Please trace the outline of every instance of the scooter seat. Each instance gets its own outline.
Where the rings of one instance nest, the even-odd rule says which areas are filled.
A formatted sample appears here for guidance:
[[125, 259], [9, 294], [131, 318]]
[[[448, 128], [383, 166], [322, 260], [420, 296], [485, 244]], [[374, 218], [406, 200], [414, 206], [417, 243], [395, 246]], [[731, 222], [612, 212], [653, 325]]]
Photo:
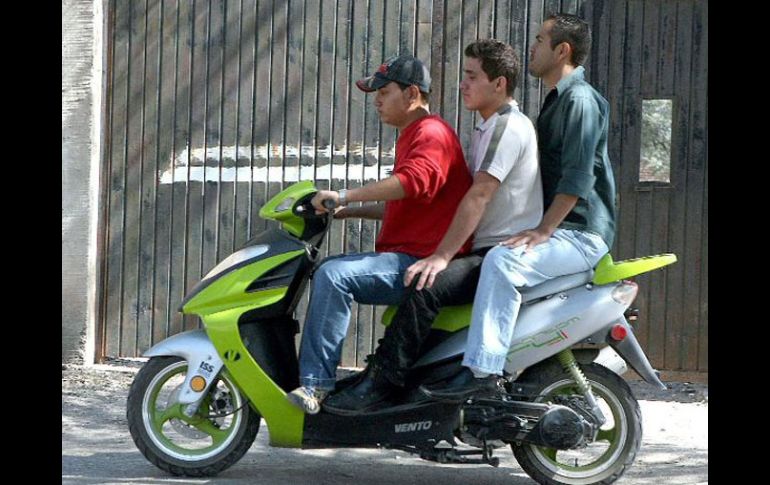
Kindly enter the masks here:
[[[567, 275], [556, 278], [530, 288], [519, 288], [523, 304], [543, 297], [590, 283], [594, 275], [593, 269], [584, 272]], [[470, 325], [472, 308], [472, 304], [442, 307], [432, 326], [433, 329], [455, 332]], [[389, 325], [396, 311], [397, 306], [389, 306], [382, 316], [382, 322], [385, 326]]]
[[522, 296], [522, 303], [524, 304], [530, 301], [534, 300], [556, 293], [574, 288], [591, 282], [594, 275], [594, 270], [588, 270], [583, 272], [562, 276], [532, 287], [526, 287], [518, 289]]

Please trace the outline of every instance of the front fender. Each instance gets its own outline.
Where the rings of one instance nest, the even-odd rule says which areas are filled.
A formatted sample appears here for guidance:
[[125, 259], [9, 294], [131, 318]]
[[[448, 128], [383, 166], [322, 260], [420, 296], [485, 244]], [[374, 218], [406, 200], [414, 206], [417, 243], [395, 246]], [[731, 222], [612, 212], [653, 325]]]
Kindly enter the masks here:
[[[179, 356], [188, 362], [188, 373], [178, 396], [178, 403], [189, 404], [199, 401], [205, 394], [216, 376], [223, 366], [223, 362], [219, 356], [214, 346], [204, 330], [189, 330], [175, 335], [160, 342], [145, 352], [143, 356], [147, 357], [170, 356]], [[202, 377], [205, 381], [203, 388], [196, 392], [191, 388], [191, 380], [197, 376]]]

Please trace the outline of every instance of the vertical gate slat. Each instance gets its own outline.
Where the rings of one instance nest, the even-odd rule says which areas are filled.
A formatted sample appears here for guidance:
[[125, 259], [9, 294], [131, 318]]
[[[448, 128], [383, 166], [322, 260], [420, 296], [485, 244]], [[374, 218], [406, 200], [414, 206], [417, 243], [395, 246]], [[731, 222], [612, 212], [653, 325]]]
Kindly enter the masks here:
[[[560, 12], [561, 7], [560, 0], [542, 0], [542, 10], [541, 17], [543, 20], [552, 14]], [[539, 86], [538, 107], [538, 112], [544, 101], [549, 91], [544, 83], [540, 82]]]
[[[641, 99], [638, 94], [640, 87], [642, 71], [641, 66], [643, 35], [643, 22], [633, 22], [632, 19], [642, 19], [644, 10], [643, 2], [631, 0], [627, 4], [623, 65], [623, 90], [624, 106], [623, 110], [622, 159], [620, 166], [620, 175], [621, 199], [625, 196], [626, 201], [623, 205], [620, 213], [623, 229], [618, 236], [620, 240], [619, 251], [623, 258], [636, 256], [640, 242], [649, 238], [649, 230], [638, 227], [639, 207], [640, 199], [649, 201], [649, 193], [635, 191], [638, 184], [640, 144]], [[643, 316], [642, 320], [648, 317], [648, 299], [649, 286], [645, 275], [640, 280], [640, 291], [635, 303]], [[649, 326], [645, 324], [639, 326], [637, 336], [642, 346], [646, 349], [649, 333]]]
[[685, 244], [683, 262], [685, 267], [685, 280], [691, 284], [686, 284], [684, 297], [687, 304], [684, 310], [683, 355], [683, 366], [687, 369], [698, 369], [701, 328], [701, 309], [700, 280], [704, 263], [701, 259], [702, 249], [701, 243], [704, 196], [705, 132], [706, 89], [698, 89], [698, 84], [707, 77], [707, 2], [694, 2], [693, 7], [693, 18], [691, 35], [692, 49], [690, 89], [689, 151], [687, 182]]
[[491, 37], [504, 42], [511, 43], [516, 50], [520, 52], [521, 46], [519, 45], [512, 44], [511, 40], [513, 12], [515, 1], [501, 1], [499, 0], [494, 2], [494, 21], [492, 24], [493, 31], [492, 32]]
[[223, 5], [220, 41], [221, 65], [218, 90], [221, 96], [218, 103], [219, 131], [218, 143], [219, 149], [219, 173], [216, 235], [217, 243], [214, 258], [216, 264], [232, 253], [234, 248], [234, 240], [236, 209], [235, 203], [236, 177], [239, 144], [237, 134], [239, 91], [238, 62], [240, 50], [239, 35], [239, 20], [242, 16], [239, 0], [228, 0]]
[[665, 368], [675, 370], [683, 370], [682, 351], [683, 345], [682, 338], [686, 327], [684, 309], [686, 305], [684, 287], [690, 283], [686, 277], [684, 252], [686, 233], [685, 225], [686, 193], [688, 189], [687, 173], [688, 147], [689, 139], [687, 128], [689, 120], [691, 60], [691, 39], [687, 31], [692, 26], [692, 5], [688, 2], [677, 2], [678, 9], [677, 15], [676, 56], [674, 80], [675, 84], [674, 116], [672, 134], [672, 150], [671, 181], [676, 189], [672, 194], [670, 212], [669, 251], [678, 255], [678, 262], [667, 270], [667, 291], [666, 302], [668, 312], [665, 347]]
[[642, 96], [647, 97], [660, 97], [660, 92], [657, 81], [658, 77], [658, 64], [660, 57], [659, 50], [660, 32], [659, 26], [660, 18], [660, 4], [657, 0], [644, 3], [643, 22], [643, 42], [641, 60], [642, 67], [641, 92]]
[[[666, 309], [665, 296], [667, 291], [666, 282], [666, 270], [650, 272], [649, 283], [649, 296], [650, 300], [649, 312], [645, 320], [650, 328], [650, 337], [646, 351], [651, 360], [652, 364], [655, 368], [663, 368], [665, 360]], [[652, 199], [651, 218], [652, 224], [651, 233], [652, 237], [651, 246], [647, 253], [640, 253], [639, 256], [645, 256], [651, 254], [659, 254], [668, 252], [669, 213], [671, 190], [665, 189], [652, 191]]]
[[461, 47], [461, 32], [462, 16], [455, 13], [462, 12], [462, 0], [446, 0], [445, 9], [446, 22], [444, 31], [445, 39], [443, 83], [442, 88], [443, 97], [442, 104], [443, 111], [442, 116], [450, 125], [457, 129], [459, 121], [459, 105], [460, 100], [458, 89], [462, 74], [461, 69], [462, 52]]
[[[325, 14], [324, 9], [324, 2], [320, 0], [305, 0], [303, 23], [304, 27], [302, 99], [301, 107], [300, 168], [300, 180], [315, 180], [315, 165], [320, 162], [323, 151], [320, 137], [321, 125], [324, 119], [328, 114], [328, 110], [322, 107], [322, 97], [320, 93], [321, 80], [323, 76], [321, 57], [324, 47], [322, 43], [322, 22]], [[309, 290], [306, 288], [295, 312], [295, 317], [300, 321], [304, 321], [307, 308]]]
[[602, 17], [607, 19], [606, 24], [608, 46], [607, 50], [606, 67], [601, 64], [605, 59], [601, 58], [598, 70], [604, 74], [606, 81], [606, 91], [603, 92], [610, 105], [610, 113], [608, 141], [608, 152], [613, 168], [617, 191], [616, 214], [616, 237], [611, 252], [617, 260], [626, 257], [626, 253], [622, 252], [620, 245], [625, 229], [623, 214], [627, 205], [633, 203], [633, 199], [628, 197], [621, 183], [621, 169], [624, 164], [631, 163], [623, 160], [623, 119], [624, 115], [623, 76], [622, 70], [615, 67], [622, 64], [623, 56], [623, 42], [615, 40], [623, 38], [625, 19], [625, 3], [609, 0], [597, 2], [595, 8], [601, 7], [603, 11]]
[[143, 352], [151, 346], [154, 321], [153, 317], [155, 272], [155, 224], [157, 201], [157, 134], [158, 112], [157, 94], [159, 90], [159, 45], [160, 41], [159, 32], [160, 11], [158, 2], [147, 1], [144, 18], [145, 26], [145, 41], [142, 108], [143, 119], [141, 141], [142, 152], [140, 168], [141, 184], [138, 273], [137, 310], [137, 353]]
[[304, 96], [303, 87], [303, 34], [304, 0], [292, 0], [288, 5], [288, 13], [287, 22], [288, 26], [287, 39], [285, 88], [286, 106], [285, 110], [286, 114], [285, 134], [283, 138], [283, 142], [286, 148], [283, 175], [284, 182], [283, 188], [295, 182], [299, 173], [301, 146], [301, 123], [302, 111], [301, 102]]
[[155, 163], [153, 178], [157, 189], [155, 204], [151, 209], [155, 214], [154, 234], [155, 256], [154, 271], [155, 275], [153, 301], [151, 308], [153, 324], [151, 344], [161, 341], [169, 334], [170, 320], [169, 287], [170, 283], [171, 229], [174, 216], [174, 209], [172, 205], [173, 188], [174, 184], [159, 180], [161, 173], [169, 174], [171, 162], [174, 108], [174, 93], [176, 65], [175, 57], [176, 27], [176, 16], [177, 6], [175, 0], [161, 0], [158, 5], [159, 13], [159, 54], [156, 68], [159, 84], [155, 101], [158, 107], [157, 125], [154, 130], [157, 141], [157, 149], [154, 155]]
[[699, 325], [699, 338], [698, 361], [697, 370], [701, 372], [708, 372], [708, 215], [707, 211], [708, 199], [708, 154], [706, 150], [706, 156], [703, 186], [703, 203], [704, 207], [701, 227], [702, 231], [700, 236], [701, 242], [701, 258], [702, 264], [700, 278]]
[[[656, 1], [645, 4], [645, 38], [642, 94], [657, 98], [664, 98], [672, 94], [672, 85], [664, 86], [661, 82], [667, 79], [673, 80], [673, 65], [670, 75], [660, 70], [667, 65], [663, 61], [666, 57], [672, 58], [673, 47], [667, 37], [666, 15], [664, 9], [667, 2]], [[661, 368], [665, 365], [665, 351], [667, 311], [665, 297], [667, 291], [665, 271], [654, 271], [649, 275], [649, 308], [646, 320], [650, 329], [647, 353], [654, 367]], [[668, 252], [669, 216], [671, 190], [655, 188], [650, 194], [652, 198], [651, 217], [652, 223], [651, 234], [652, 238], [650, 251], [639, 256]]]
[[258, 217], [259, 210], [267, 200], [267, 178], [270, 136], [271, 118], [271, 73], [273, 33], [273, 0], [257, 0], [257, 13], [255, 38], [257, 47], [256, 52], [256, 79], [255, 84], [252, 140], [253, 150], [253, 166], [256, 172], [264, 171], [265, 175], [252, 183], [251, 192], [251, 218], [250, 237], [266, 228], [268, 223]]
[[[349, 57], [350, 89], [348, 99], [348, 107], [349, 117], [347, 139], [348, 154], [346, 162], [345, 181], [334, 179], [333, 183], [343, 187], [355, 188], [361, 186], [360, 182], [350, 178], [363, 165], [365, 109], [365, 103], [368, 99], [366, 94], [353, 86], [354, 81], [366, 75], [367, 54], [369, 50], [368, 33], [369, 2], [352, 2], [352, 12], [350, 32], [350, 53]], [[365, 333], [364, 324], [361, 314], [364, 310], [365, 306], [353, 303], [348, 331], [343, 347], [342, 360], [349, 365], [358, 365], [363, 358], [358, 351], [364, 343], [363, 338]], [[343, 223], [343, 252], [350, 254], [360, 252], [360, 229], [361, 223], [359, 219], [346, 219]]]
[[[702, 266], [700, 299], [699, 304], [701, 313], [700, 316], [700, 327], [699, 354], [698, 370], [702, 372], [708, 372], [708, 252], [708, 134], [708, 109], [706, 109], [705, 118], [705, 134], [704, 138], [706, 142], [704, 154], [705, 158], [703, 167], [704, 171], [703, 192], [703, 215], [701, 239], [702, 249], [701, 261], [703, 262]], [[707, 54], [709, 49], [707, 47], [708, 37], [707, 34], [703, 39], [702, 51]], [[704, 5], [706, 25], [704, 27], [707, 33], [708, 4]], [[708, 95], [708, 76], [704, 76], [705, 82], [705, 86], [701, 86], [700, 89], [704, 89]], [[706, 55], [704, 60], [707, 73], [708, 56]]]
[[143, 126], [144, 75], [145, 65], [145, 2], [132, 2], [130, 6], [129, 26], [131, 33], [129, 52], [131, 74], [128, 85], [129, 92], [127, 128], [126, 179], [125, 215], [124, 226], [124, 264], [123, 268], [124, 292], [122, 312], [124, 316], [121, 339], [121, 353], [128, 355], [137, 353], [138, 327], [137, 323], [139, 311], [138, 307], [140, 244], [142, 180], [142, 168], [144, 152], [142, 148]]
[[[350, 115], [348, 109], [352, 80], [350, 74], [350, 44], [352, 36], [350, 22], [344, 20], [352, 16], [353, 2], [346, 0], [337, 0], [337, 9], [334, 66], [334, 73], [331, 89], [333, 93], [333, 112], [331, 142], [331, 162], [329, 168], [328, 187], [334, 190], [344, 188], [344, 180], [335, 180], [334, 175], [335, 171], [345, 170], [350, 147], [347, 139]], [[344, 251], [344, 239], [343, 232], [344, 224], [340, 221], [334, 221], [329, 234], [326, 250], [328, 254], [336, 254]], [[328, 188], [322, 186], [318, 188]]]
[[281, 172], [285, 162], [286, 147], [284, 143], [286, 124], [286, 88], [285, 84], [287, 75], [286, 54], [288, 38], [288, 4], [283, 1], [273, 1], [272, 11], [273, 19], [272, 32], [270, 76], [270, 96], [269, 100], [270, 110], [268, 167], [268, 179], [266, 200], [270, 199], [283, 188]]
[[174, 54], [178, 68], [175, 73], [173, 100], [174, 123], [172, 135], [172, 151], [170, 157], [170, 163], [172, 191], [171, 247], [169, 300], [170, 304], [169, 313], [169, 334], [173, 335], [183, 330], [183, 316], [177, 310], [185, 294], [186, 286], [187, 237], [189, 215], [187, 202], [188, 198], [190, 162], [190, 127], [192, 82], [192, 53], [194, 13], [190, 2], [180, 1], [176, 16], [177, 34]]
[[[530, 75], [524, 77], [525, 83], [522, 95], [522, 107], [524, 112], [535, 122], [539, 113], [540, 101], [540, 80]], [[541, 26], [543, 14], [543, 0], [527, 0], [526, 17], [525, 25], [527, 26], [527, 54]]]
[[465, 63], [464, 48], [478, 38], [478, 28], [479, 6], [478, 2], [473, 0], [464, 0], [462, 6], [462, 15], [458, 49], [458, 78], [455, 84], [448, 87], [457, 93], [457, 123], [455, 127], [465, 153], [467, 153], [470, 146], [470, 138], [472, 133], [476, 118], [475, 112], [471, 112], [466, 109], [459, 94], [459, 84], [463, 77], [463, 70]]
[[526, 88], [527, 79], [530, 75], [527, 70], [528, 62], [528, 45], [530, 41], [526, 22], [527, 0], [514, 0], [509, 4], [511, 5], [510, 16], [508, 23], [509, 32], [506, 36], [500, 40], [510, 43], [517, 53], [520, 61], [520, 71], [516, 88], [514, 92], [514, 97], [519, 105], [520, 110], [525, 111], [524, 99], [524, 91]]
[[418, 0], [402, 0], [400, 4], [399, 39], [399, 54], [409, 53], [416, 56], [416, 47], [415, 43], [416, 39], [416, 9]]
[[222, 194], [221, 178], [222, 174], [222, 99], [224, 28], [224, 15], [225, 5], [224, 0], [211, 0], [209, 4], [207, 37], [206, 42], [206, 83], [204, 87], [206, 91], [205, 128], [205, 151], [204, 168], [201, 258], [201, 276], [205, 274], [216, 265], [220, 235], [219, 230], [220, 225], [219, 210]]
[[[445, 24], [446, 0], [433, 0], [432, 15], [432, 21], [433, 27], [431, 39], [431, 61], [430, 65], [431, 85], [431, 95], [430, 102], [431, 112], [443, 115], [444, 71], [447, 53], [445, 46]], [[384, 43], [387, 43], [388, 36], [384, 36]]]
[[674, 95], [674, 80], [676, 53], [676, 34], [677, 2], [667, 1], [662, 1], [660, 8], [660, 40], [659, 49], [656, 54], [658, 63], [657, 73], [658, 79], [657, 78], [658, 93], [663, 97], [669, 97]]
[[[586, 68], [587, 79], [591, 82], [594, 87], [602, 93], [609, 93], [608, 79], [609, 57], [610, 33], [608, 15], [609, 17], [609, 8], [605, 0], [597, 0], [584, 3], [584, 8], [586, 12], [586, 18], [590, 19], [592, 31], [592, 47], [589, 56]], [[613, 160], [616, 164], [618, 160]]]
[[[639, 15], [641, 35], [641, 45], [638, 58], [630, 60], [640, 65], [640, 84], [626, 87], [629, 93], [636, 93], [639, 98], [658, 97], [657, 80], [658, 31], [659, 15], [658, 1], [651, 2], [636, 2], [636, 14], [631, 6], [630, 11], [632, 15]], [[655, 292], [654, 283], [659, 277], [660, 272], [643, 274], [639, 279], [641, 298], [638, 299], [642, 312], [640, 333], [647, 336], [645, 351], [655, 365], [662, 360], [663, 348], [662, 342], [657, 339], [658, 335], [663, 336], [664, 323], [657, 308], [659, 306], [653, 296]], [[651, 250], [653, 234], [661, 221], [653, 218], [654, 206], [663, 193], [656, 191], [636, 192], [637, 206], [635, 226], [636, 232], [635, 256], [643, 256], [651, 254]], [[635, 162], [638, 166], [641, 162], [641, 137], [634, 137], [637, 143]], [[639, 181], [639, 169], [637, 165], [633, 183], [637, 185]], [[636, 118], [641, 120], [643, 105], [640, 99], [639, 110]], [[642, 133], [637, 125], [636, 132]]]
[[255, 80], [257, 65], [256, 28], [257, 30], [256, 0], [240, 0], [238, 22], [237, 61], [237, 94], [236, 99], [235, 142], [236, 147], [234, 187], [233, 244], [235, 249], [242, 247], [251, 234], [252, 217], [251, 208], [251, 200], [253, 181], [253, 173], [254, 149], [252, 131], [256, 121], [253, 108], [255, 101]]
[[303, 34], [299, 40], [302, 44], [302, 94], [300, 106], [301, 112], [300, 135], [300, 152], [299, 157], [300, 173], [299, 180], [309, 180], [313, 179], [314, 172], [313, 168], [317, 159], [314, 148], [316, 144], [319, 98], [318, 88], [320, 67], [319, 63], [320, 43], [320, 24], [322, 4], [321, 0], [305, 0], [303, 12]]
[[432, 64], [432, 8], [433, 0], [418, 0], [416, 16], [415, 56], [419, 58], [429, 69]]
[[[189, 119], [188, 180], [187, 206], [188, 210], [188, 224], [185, 257], [185, 293], [197, 283], [202, 275], [201, 271], [203, 227], [203, 210], [204, 174], [207, 148], [205, 136], [207, 96], [207, 63], [208, 23], [209, 13], [208, 2], [196, 2], [192, 6], [193, 19], [191, 38], [192, 46], [191, 50], [190, 103]], [[183, 329], [187, 330], [197, 328], [200, 320], [193, 315], [185, 315]]]
[[106, 274], [105, 309], [104, 318], [107, 323], [104, 334], [104, 351], [106, 355], [121, 355], [121, 335], [123, 324], [123, 298], [124, 230], [126, 181], [125, 177], [128, 116], [127, 110], [129, 94], [128, 90], [130, 47], [130, 30], [128, 26], [128, 3], [115, 1], [113, 5], [114, 13], [114, 37], [112, 45], [112, 57], [113, 61], [110, 127], [110, 145], [109, 154], [110, 160], [107, 243], [106, 247], [108, 263]]

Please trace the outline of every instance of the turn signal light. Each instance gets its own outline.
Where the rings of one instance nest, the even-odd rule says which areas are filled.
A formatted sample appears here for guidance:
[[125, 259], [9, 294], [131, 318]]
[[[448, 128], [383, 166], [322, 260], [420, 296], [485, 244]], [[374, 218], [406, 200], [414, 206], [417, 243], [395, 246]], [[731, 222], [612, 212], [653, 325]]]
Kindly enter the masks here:
[[199, 392], [203, 390], [204, 389], [206, 384], [206, 380], [202, 377], [200, 376], [196, 376], [191, 379], [190, 384], [191, 389], [195, 392]]

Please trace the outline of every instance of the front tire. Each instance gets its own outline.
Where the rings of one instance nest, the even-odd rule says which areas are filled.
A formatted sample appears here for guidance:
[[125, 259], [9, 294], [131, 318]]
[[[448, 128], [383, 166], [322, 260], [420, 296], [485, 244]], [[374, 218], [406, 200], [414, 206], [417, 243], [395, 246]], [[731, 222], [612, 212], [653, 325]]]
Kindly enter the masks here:
[[[620, 376], [598, 364], [581, 365], [582, 370], [607, 421], [600, 429], [596, 440], [582, 448], [566, 450], [556, 450], [529, 444], [511, 444], [513, 454], [526, 473], [542, 485], [579, 485], [610, 484], [616, 481], [632, 463], [641, 445], [642, 429], [640, 408], [629, 387]], [[523, 381], [536, 384], [537, 402], [548, 402], [563, 396], [580, 394], [572, 377], [559, 366], [551, 364], [541, 367], [522, 377]]]
[[243, 456], [252, 444], [259, 429], [260, 415], [251, 409], [233, 381], [224, 369], [215, 379], [195, 414], [191, 418], [184, 415], [177, 398], [187, 371], [187, 362], [179, 357], [152, 357], [136, 375], [129, 392], [127, 404], [127, 418], [131, 435], [137, 447], [148, 460], [161, 469], [177, 476], [212, 476], [231, 466]]

